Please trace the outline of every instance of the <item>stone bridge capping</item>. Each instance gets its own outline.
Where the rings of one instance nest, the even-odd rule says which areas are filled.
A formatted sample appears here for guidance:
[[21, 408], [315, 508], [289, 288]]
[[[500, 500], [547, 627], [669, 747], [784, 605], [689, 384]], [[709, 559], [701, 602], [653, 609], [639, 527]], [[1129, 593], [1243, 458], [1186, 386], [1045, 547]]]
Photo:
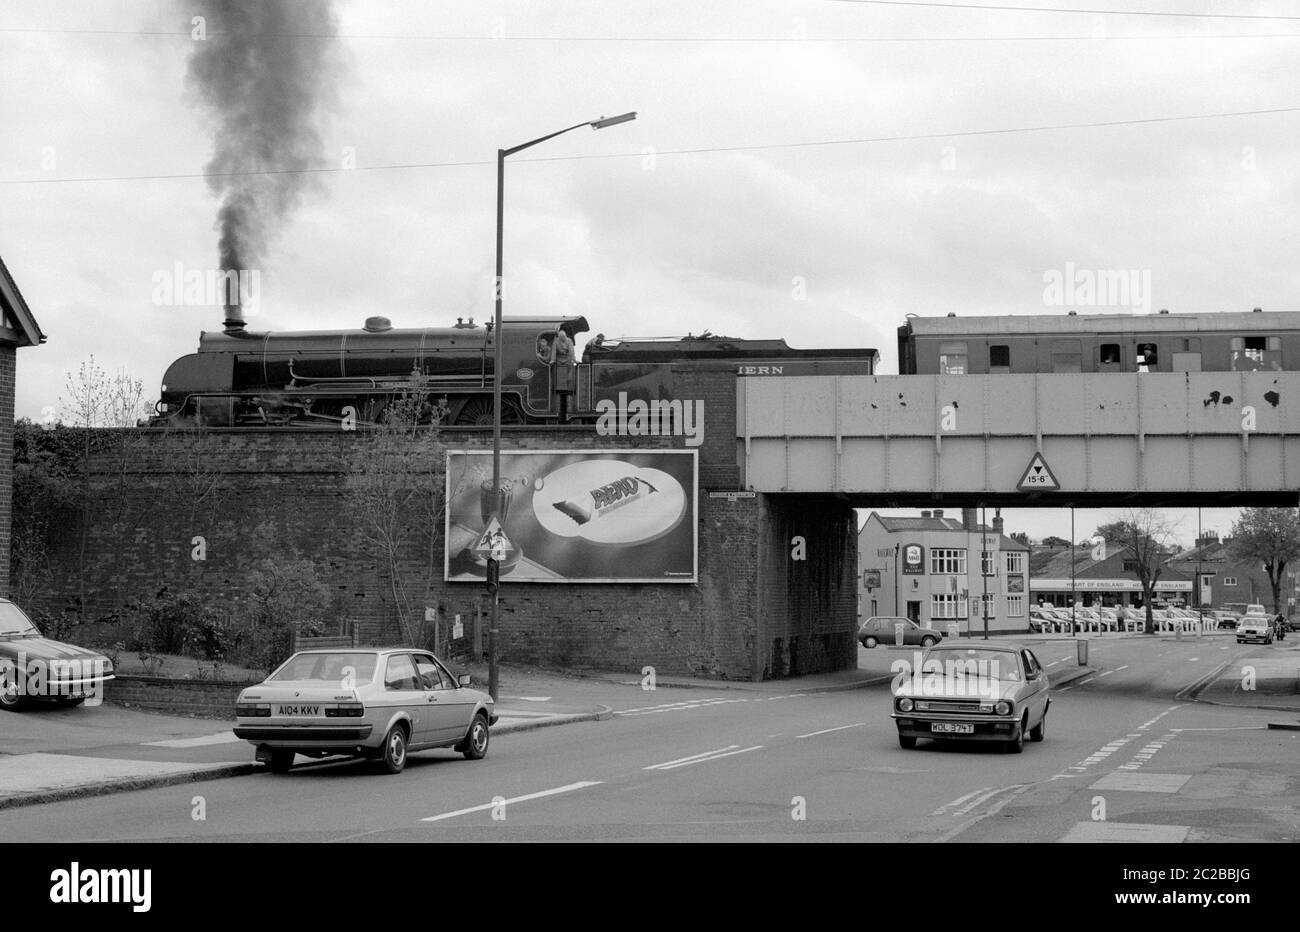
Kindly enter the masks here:
[[1247, 372], [994, 375], [792, 377], [779, 380], [740, 379], [737, 385], [737, 440], [743, 487], [759, 491], [874, 493], [1015, 493], [1021, 475], [1036, 450], [1043, 453], [1065, 492], [1112, 493], [1154, 492], [1289, 493], [1300, 487], [1300, 403], [1300, 372]]

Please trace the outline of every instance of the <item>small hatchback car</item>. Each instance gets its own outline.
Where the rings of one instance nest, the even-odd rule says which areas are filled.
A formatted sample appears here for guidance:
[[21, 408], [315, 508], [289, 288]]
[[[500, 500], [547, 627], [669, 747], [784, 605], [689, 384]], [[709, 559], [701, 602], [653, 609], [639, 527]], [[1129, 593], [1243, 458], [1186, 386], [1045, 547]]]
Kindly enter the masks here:
[[431, 652], [407, 648], [371, 649], [353, 648], [299, 651], [260, 684], [244, 689], [237, 700], [235, 735], [256, 745], [258, 760], [267, 764], [272, 772], [285, 773], [292, 767], [297, 753], [312, 757], [351, 755], [378, 761], [386, 772], [396, 774], [404, 768], [409, 752], [435, 748], [452, 748], [472, 760], [484, 758], [488, 748], [490, 726], [497, 722], [493, 700], [485, 693], [469, 688], [470, 676], [453, 677]]
[[1047, 674], [1030, 650], [1012, 644], [971, 646], [947, 641], [928, 650], [919, 658], [918, 668], [898, 674], [892, 686], [893, 710], [901, 748], [914, 749], [919, 738], [1001, 742], [1009, 750], [1020, 753], [1026, 740], [1044, 741], [1046, 717], [1051, 701]]

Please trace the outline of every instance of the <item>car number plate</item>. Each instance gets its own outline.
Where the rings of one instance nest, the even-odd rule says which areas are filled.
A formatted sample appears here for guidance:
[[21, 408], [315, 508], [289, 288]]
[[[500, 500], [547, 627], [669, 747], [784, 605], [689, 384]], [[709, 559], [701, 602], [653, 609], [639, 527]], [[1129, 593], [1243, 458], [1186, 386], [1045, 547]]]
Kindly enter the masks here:
[[289, 717], [318, 717], [322, 716], [322, 706], [318, 704], [316, 705], [276, 705], [274, 711], [275, 715]]
[[932, 723], [931, 728], [933, 733], [966, 734], [974, 734], [974, 726], [970, 724], [938, 723]]

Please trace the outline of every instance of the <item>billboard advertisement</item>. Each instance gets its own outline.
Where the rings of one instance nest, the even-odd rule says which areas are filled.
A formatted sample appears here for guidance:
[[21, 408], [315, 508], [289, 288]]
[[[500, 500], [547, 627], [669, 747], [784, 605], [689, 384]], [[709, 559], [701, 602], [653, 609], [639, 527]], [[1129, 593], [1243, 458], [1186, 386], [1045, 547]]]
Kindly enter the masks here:
[[698, 454], [696, 450], [614, 450], [502, 452], [499, 488], [493, 493], [491, 451], [450, 451], [447, 460], [445, 579], [454, 582], [484, 582], [488, 557], [499, 557], [501, 582], [560, 583], [693, 583], [697, 581], [697, 522]]

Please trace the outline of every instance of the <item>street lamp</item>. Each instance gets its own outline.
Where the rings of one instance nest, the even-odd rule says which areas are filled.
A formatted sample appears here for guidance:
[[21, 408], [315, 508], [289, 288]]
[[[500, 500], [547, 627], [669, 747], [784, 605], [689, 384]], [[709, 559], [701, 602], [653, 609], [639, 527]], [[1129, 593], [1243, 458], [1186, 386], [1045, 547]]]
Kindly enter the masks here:
[[[584, 122], [507, 149], [498, 149], [496, 224], [495, 305], [493, 328], [494, 354], [493, 387], [493, 464], [491, 493], [494, 499], [493, 508], [499, 522], [502, 499], [500, 470], [501, 424], [501, 394], [503, 359], [502, 322], [503, 242], [503, 212], [505, 159], [509, 156], [578, 128], [589, 126], [596, 130], [634, 120], [637, 113], [630, 112], [613, 117]], [[498, 693], [498, 673], [496, 641], [498, 631], [499, 603], [498, 593], [500, 561], [490, 558], [487, 562], [487, 578], [492, 597], [492, 606], [488, 648], [489, 660], [489, 693], [495, 701]]]

